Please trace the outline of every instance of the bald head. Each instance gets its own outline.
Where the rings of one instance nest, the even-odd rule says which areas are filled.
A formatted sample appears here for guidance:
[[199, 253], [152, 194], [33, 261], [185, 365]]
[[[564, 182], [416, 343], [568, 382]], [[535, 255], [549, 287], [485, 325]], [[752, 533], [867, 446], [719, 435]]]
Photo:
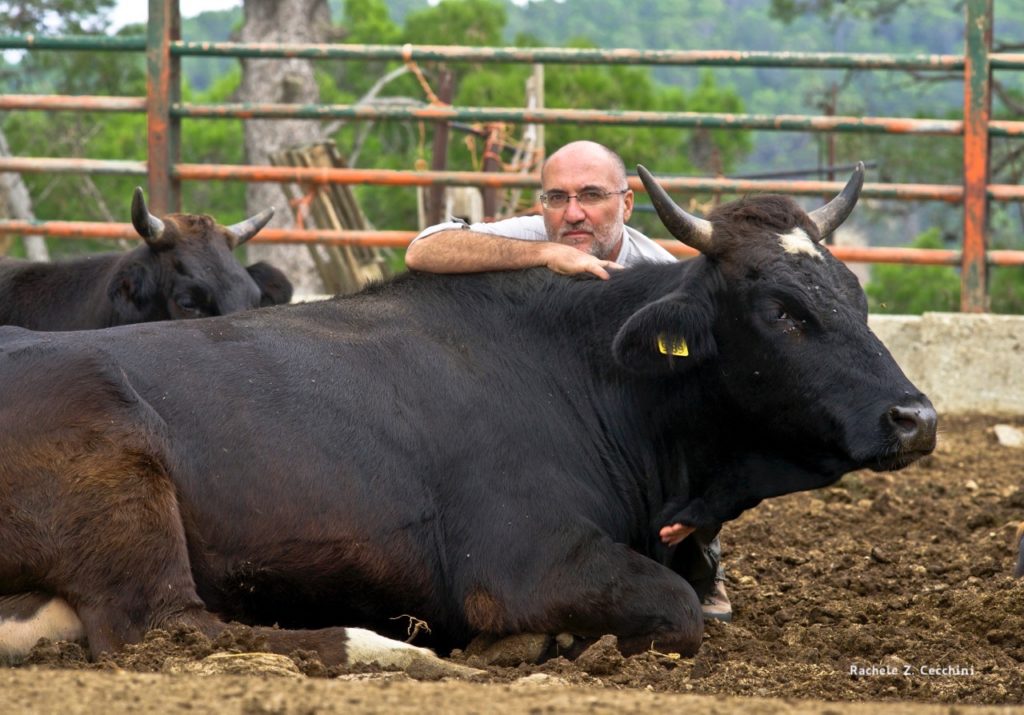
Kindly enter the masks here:
[[604, 169], [599, 173], [606, 174], [610, 171], [611, 177], [624, 188], [626, 184], [626, 171], [624, 161], [617, 153], [600, 143], [584, 140], [569, 143], [556, 150], [545, 161], [541, 170], [541, 179], [542, 187], [546, 187], [545, 178], [548, 172], [548, 168], [553, 164], [568, 164], [583, 170], [589, 167]]

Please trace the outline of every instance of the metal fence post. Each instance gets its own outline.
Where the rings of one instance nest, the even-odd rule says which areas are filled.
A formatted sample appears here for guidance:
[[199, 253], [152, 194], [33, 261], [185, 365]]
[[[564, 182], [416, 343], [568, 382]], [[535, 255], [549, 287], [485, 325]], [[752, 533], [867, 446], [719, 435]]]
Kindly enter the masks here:
[[985, 312], [987, 308], [987, 268], [986, 264], [989, 168], [989, 123], [991, 115], [991, 71], [990, 56], [992, 45], [993, 17], [993, 0], [968, 0], [966, 5], [964, 119], [963, 159], [964, 173], [964, 192], [963, 215], [964, 227], [961, 284], [961, 312]]
[[152, 212], [158, 215], [181, 210], [180, 181], [172, 176], [172, 169], [179, 158], [180, 144], [180, 119], [171, 116], [171, 106], [180, 101], [180, 59], [171, 54], [171, 42], [180, 40], [180, 17], [178, 0], [149, 0], [147, 35], [147, 76], [148, 160], [149, 203]]

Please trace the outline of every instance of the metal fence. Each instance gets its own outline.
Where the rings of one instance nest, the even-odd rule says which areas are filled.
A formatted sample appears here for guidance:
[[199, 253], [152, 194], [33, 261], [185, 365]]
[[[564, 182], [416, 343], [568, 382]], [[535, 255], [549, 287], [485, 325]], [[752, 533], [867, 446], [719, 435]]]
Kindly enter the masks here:
[[[989, 139], [993, 136], [1024, 138], [1024, 121], [991, 120], [992, 71], [1024, 69], [1024, 54], [993, 53], [993, 0], [967, 0], [965, 6], [966, 37], [963, 55], [648, 50], [369, 45], [209, 43], [181, 41], [178, 0], [150, 0], [147, 37], [0, 37], [0, 49], [146, 52], [149, 79], [147, 97], [28, 95], [0, 95], [0, 110], [146, 112], [148, 119], [148, 162], [0, 156], [0, 171], [139, 175], [148, 177], [151, 210], [158, 214], [179, 210], [181, 181], [220, 180], [420, 186], [538, 187], [540, 176], [481, 172], [303, 168], [299, 167], [191, 164], [179, 162], [180, 130], [182, 118], [339, 118], [377, 120], [598, 124], [814, 132], [859, 132], [963, 137], [963, 185], [867, 183], [863, 197], [905, 200], [937, 200], [963, 206], [963, 250], [833, 246], [832, 253], [846, 261], [953, 265], [961, 267], [961, 311], [986, 311], [988, 266], [1024, 266], [1024, 251], [988, 251], [987, 226], [989, 201], [1024, 201], [1024, 186], [989, 183]], [[942, 71], [964, 74], [963, 117], [957, 120], [869, 117], [465, 107], [442, 105], [377, 108], [359, 105], [233, 104], [204, 105], [181, 102], [180, 60], [186, 56], [428, 61], [432, 60], [544, 64], [604, 64]], [[819, 196], [839, 191], [842, 182], [683, 177], [662, 180], [666, 189], [730, 193], [771, 192]], [[415, 231], [374, 231], [265, 229], [256, 240], [403, 247]], [[62, 221], [25, 222], [0, 220], [0, 234], [31, 234], [67, 237], [135, 237], [129, 224]], [[688, 249], [674, 241], [664, 245], [682, 256]], [[630, 178], [630, 187], [642, 192], [639, 180]]]

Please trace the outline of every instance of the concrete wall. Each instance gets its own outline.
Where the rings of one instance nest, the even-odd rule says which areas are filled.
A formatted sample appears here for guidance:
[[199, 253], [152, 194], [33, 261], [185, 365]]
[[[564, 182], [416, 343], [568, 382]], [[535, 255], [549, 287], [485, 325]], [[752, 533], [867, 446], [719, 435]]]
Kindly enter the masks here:
[[940, 414], [973, 412], [995, 415], [1024, 415], [1024, 316], [986, 315], [951, 313], [927, 313], [921, 316], [870, 315], [869, 325], [886, 345], [908, 376], [933, 402]]

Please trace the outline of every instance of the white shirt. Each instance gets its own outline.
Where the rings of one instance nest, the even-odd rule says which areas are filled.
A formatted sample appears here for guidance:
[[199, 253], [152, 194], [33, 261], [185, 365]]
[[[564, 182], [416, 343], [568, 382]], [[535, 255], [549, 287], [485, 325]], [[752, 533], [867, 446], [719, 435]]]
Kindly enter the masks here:
[[[414, 241], [441, 231], [467, 229], [477, 232], [519, 240], [542, 241], [549, 241], [542, 215], [514, 217], [494, 222], [469, 224], [454, 220], [430, 226], [417, 235]], [[648, 237], [629, 226], [625, 226], [622, 246], [615, 262], [627, 267], [643, 262], [651, 262], [660, 263], [673, 262], [677, 259], [664, 248]]]

